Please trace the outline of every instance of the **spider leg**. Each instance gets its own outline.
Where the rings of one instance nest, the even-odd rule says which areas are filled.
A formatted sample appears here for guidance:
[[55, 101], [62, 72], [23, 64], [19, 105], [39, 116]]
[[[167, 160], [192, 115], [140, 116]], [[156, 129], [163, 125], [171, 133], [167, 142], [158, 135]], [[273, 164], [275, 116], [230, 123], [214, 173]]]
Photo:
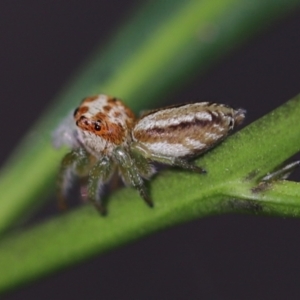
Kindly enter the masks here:
[[101, 193], [101, 189], [104, 183], [105, 183], [109, 180], [113, 173], [115, 169], [113, 164], [110, 158], [106, 157], [104, 157], [98, 161], [92, 168], [89, 173], [88, 180], [88, 198], [96, 208], [102, 215], [106, 214], [106, 210], [102, 203], [100, 195]]
[[143, 160], [136, 161], [130, 156], [129, 152], [120, 147], [115, 149], [114, 156], [118, 163], [120, 171], [122, 175], [124, 181], [127, 185], [131, 185], [138, 190], [139, 194], [150, 207], [153, 207], [153, 203], [150, 197], [147, 192], [140, 170], [141, 168], [142, 173], [144, 172], [150, 176], [150, 168], [147, 169], [145, 165], [146, 161], [141, 161]]
[[86, 151], [82, 148], [78, 148], [66, 154], [62, 160], [58, 176], [57, 192], [58, 196], [58, 206], [61, 211], [67, 209], [67, 193], [72, 184], [75, 175], [84, 176], [89, 164], [89, 157]]
[[137, 152], [144, 157], [152, 161], [153, 161], [168, 165], [175, 166], [188, 170], [199, 173], [207, 173], [205, 172], [207, 171], [200, 167], [195, 165], [194, 162], [192, 162], [186, 159], [181, 157], [169, 156], [153, 153], [149, 151], [146, 147], [138, 143], [133, 143], [132, 147], [132, 151]]

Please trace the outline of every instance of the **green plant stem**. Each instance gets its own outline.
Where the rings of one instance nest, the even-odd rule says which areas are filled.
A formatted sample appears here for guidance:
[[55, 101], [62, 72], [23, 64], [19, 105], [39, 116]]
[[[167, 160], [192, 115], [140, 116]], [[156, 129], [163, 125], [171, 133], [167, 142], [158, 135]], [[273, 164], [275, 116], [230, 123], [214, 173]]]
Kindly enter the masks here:
[[235, 200], [231, 200], [229, 210], [243, 210], [247, 213], [251, 213], [263, 215], [287, 217], [300, 217], [300, 183], [284, 180], [280, 180], [272, 183], [263, 183], [260, 185], [253, 188], [253, 183], [247, 184], [245, 182], [235, 186], [232, 193], [228, 192], [229, 195]]
[[152, 1], [139, 11], [135, 17], [127, 24], [105, 49], [101, 48], [93, 55], [56, 100], [56, 104], [36, 123], [31, 131], [25, 138], [0, 173], [0, 188], [2, 197], [0, 203], [0, 233], [4, 232], [7, 228], [15, 223], [25, 211], [41, 203], [43, 196], [53, 190], [54, 184], [54, 179], [63, 151], [54, 151], [50, 144], [50, 136], [58, 121], [67, 113], [78, 105], [79, 100], [85, 96], [95, 93], [107, 93], [125, 99], [126, 103], [135, 110], [149, 108], [163, 99], [167, 93], [174, 92], [189, 78], [199, 70], [204, 71], [220, 57], [246, 40], [255, 33], [261, 31], [262, 26], [268, 26], [277, 18], [282, 17], [288, 12], [299, 6], [299, 0], [244, 0], [211, 0], [163, 1]]
[[150, 189], [155, 205], [154, 209], [147, 208], [134, 189], [128, 188], [114, 193], [109, 200], [109, 215], [101, 218], [92, 206], [86, 206], [51, 220], [38, 226], [2, 239], [0, 246], [0, 292], [9, 289], [90, 257], [120, 246], [159, 230], [189, 220], [215, 214], [229, 213], [244, 213], [276, 215], [295, 217], [300, 217], [300, 184], [281, 180], [268, 183], [267, 187], [258, 189], [261, 183], [260, 179], [300, 150], [298, 122], [300, 111], [300, 94], [287, 103], [229, 138], [219, 146], [197, 160], [198, 164], [206, 168], [209, 174], [203, 175], [177, 170], [163, 172], [151, 181]]

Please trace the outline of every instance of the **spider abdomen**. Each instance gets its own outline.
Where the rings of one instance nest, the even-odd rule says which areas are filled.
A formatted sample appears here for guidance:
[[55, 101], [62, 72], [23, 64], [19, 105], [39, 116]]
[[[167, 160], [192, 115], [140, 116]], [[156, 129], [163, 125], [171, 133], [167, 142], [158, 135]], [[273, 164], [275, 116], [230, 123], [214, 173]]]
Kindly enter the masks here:
[[180, 157], [184, 157], [193, 156], [202, 153], [227, 136], [232, 129], [244, 119], [244, 111], [240, 110], [235, 110], [225, 105], [206, 102], [200, 103], [186, 104], [153, 111], [141, 117], [135, 125], [132, 131], [132, 137], [134, 141], [147, 148], [150, 152], [158, 155], [162, 155]]

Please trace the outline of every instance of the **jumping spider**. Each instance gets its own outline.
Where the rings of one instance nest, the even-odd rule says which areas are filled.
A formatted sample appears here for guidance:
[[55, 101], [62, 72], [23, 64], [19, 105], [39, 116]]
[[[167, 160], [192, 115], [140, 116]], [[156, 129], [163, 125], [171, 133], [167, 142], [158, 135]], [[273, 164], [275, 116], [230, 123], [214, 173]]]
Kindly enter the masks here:
[[206, 151], [225, 138], [234, 127], [242, 122], [245, 116], [245, 111], [241, 109], [235, 110], [225, 105], [205, 102], [172, 106], [148, 112], [136, 119], [132, 111], [118, 99], [105, 95], [97, 95], [84, 99], [79, 107], [75, 109], [74, 114], [63, 121], [54, 134], [54, 142], [55, 146], [68, 145], [72, 150], [62, 159], [58, 180], [58, 195], [60, 208], [66, 208], [67, 191], [71, 185], [73, 177], [87, 178], [87, 192], [88, 198], [101, 213], [106, 213], [100, 196], [102, 186], [109, 181], [113, 174], [118, 171], [126, 185], [131, 185], [137, 189], [142, 197], [149, 206], [154, 206], [144, 186], [144, 179], [149, 179], [156, 171], [150, 162], [157, 162], [168, 165], [176, 166], [193, 171], [204, 173], [203, 169], [193, 164], [190, 159]]

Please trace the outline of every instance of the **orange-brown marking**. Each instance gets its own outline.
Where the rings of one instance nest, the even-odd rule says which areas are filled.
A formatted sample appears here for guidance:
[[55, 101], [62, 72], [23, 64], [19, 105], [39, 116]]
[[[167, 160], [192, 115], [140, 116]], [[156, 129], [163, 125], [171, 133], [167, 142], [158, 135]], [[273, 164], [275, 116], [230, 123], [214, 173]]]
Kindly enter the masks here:
[[78, 108], [75, 112], [77, 113], [74, 115], [74, 117], [77, 121], [79, 117], [80, 119], [80, 116], [88, 111], [90, 109], [86, 106], [81, 106], [79, 107]]
[[101, 125], [101, 130], [99, 131], [95, 131], [93, 128], [93, 133], [110, 142], [118, 145], [125, 141], [125, 131], [120, 124], [102, 122]]
[[87, 106], [81, 106], [78, 111], [79, 114], [81, 115], [87, 112], [89, 109]]
[[112, 108], [112, 106], [108, 105], [107, 105], [103, 107], [103, 109], [107, 114]]
[[115, 118], [119, 118], [121, 115], [122, 114], [118, 111], [116, 111], [115, 113], [114, 111], [114, 116]]
[[[124, 142], [126, 138], [126, 136], [125, 129], [119, 124], [108, 122], [107, 117], [102, 113], [98, 113], [93, 119], [89, 119], [83, 116], [82, 116], [78, 118], [76, 123], [78, 127], [79, 127], [83, 130], [91, 132], [107, 141], [115, 144], [118, 145]], [[95, 124], [99, 119], [100, 123], [101, 129], [96, 131], [95, 126]]]
[[99, 112], [92, 118], [95, 120], [100, 120], [98, 119], [103, 120], [105, 121], [107, 118], [106, 114], [102, 113], [103, 112]]

